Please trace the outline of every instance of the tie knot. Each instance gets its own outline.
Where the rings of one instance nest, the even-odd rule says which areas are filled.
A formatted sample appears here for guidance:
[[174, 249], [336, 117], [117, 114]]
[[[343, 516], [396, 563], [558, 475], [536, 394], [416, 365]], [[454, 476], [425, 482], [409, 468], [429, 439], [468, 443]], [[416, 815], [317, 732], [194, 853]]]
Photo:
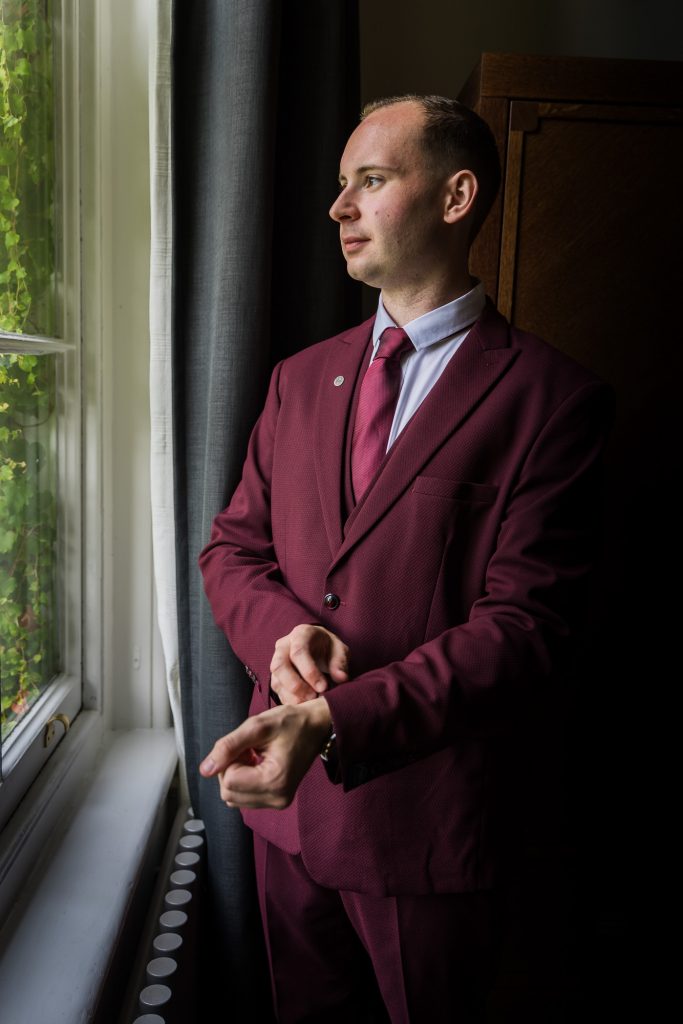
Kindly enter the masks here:
[[382, 333], [376, 358], [380, 358], [389, 359], [396, 358], [413, 348], [412, 342], [406, 332], [401, 328], [393, 327], [395, 328], [386, 328]]

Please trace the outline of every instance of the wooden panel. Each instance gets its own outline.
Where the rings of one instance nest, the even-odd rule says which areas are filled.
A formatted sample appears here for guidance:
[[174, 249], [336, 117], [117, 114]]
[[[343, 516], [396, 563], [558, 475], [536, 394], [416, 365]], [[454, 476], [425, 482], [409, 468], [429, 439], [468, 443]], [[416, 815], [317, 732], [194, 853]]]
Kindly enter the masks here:
[[606, 120], [588, 117], [583, 109], [580, 117], [540, 118], [538, 131], [524, 134], [516, 247], [517, 256], [512, 313], [514, 323], [543, 335], [622, 389], [633, 376], [633, 363], [627, 359], [626, 339], [639, 368], [636, 381], [640, 390], [659, 361], [655, 354], [660, 344], [670, 345], [669, 326], [676, 322], [680, 273], [680, 242], [683, 217], [677, 197], [680, 190], [680, 155], [683, 150], [683, 121], [661, 120], [654, 111], [648, 120], [628, 123], [616, 117]]
[[[498, 294], [498, 275], [500, 240], [503, 211], [502, 196], [500, 192], [472, 247], [470, 259], [470, 272], [483, 281], [487, 293], [495, 302]], [[505, 171], [509, 105], [506, 100], [494, 99], [483, 99], [475, 108], [488, 124], [492, 131], [497, 144], [501, 161], [501, 168], [504, 181]]]
[[504, 186], [503, 216], [500, 249], [498, 308], [508, 320], [512, 321], [517, 247], [517, 237], [524, 141], [524, 133], [520, 131], [511, 131], [509, 137]]
[[485, 97], [525, 98], [599, 102], [639, 103], [650, 105], [680, 104], [683, 100], [683, 62], [677, 62], [551, 57], [485, 53], [462, 90], [460, 99], [469, 106]]
[[513, 101], [509, 109], [509, 129], [506, 165], [503, 187], [503, 211], [500, 250], [498, 308], [508, 319], [512, 321], [517, 249], [517, 238], [520, 195], [522, 184], [522, 165], [525, 133], [538, 130], [539, 108], [537, 103]]

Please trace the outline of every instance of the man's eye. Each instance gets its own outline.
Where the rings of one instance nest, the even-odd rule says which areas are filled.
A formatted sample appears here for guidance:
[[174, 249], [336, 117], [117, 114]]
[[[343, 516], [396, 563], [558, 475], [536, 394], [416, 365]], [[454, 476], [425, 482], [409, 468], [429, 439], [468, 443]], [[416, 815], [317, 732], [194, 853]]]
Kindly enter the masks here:
[[366, 175], [365, 182], [366, 186], [371, 187], [381, 182], [382, 180], [380, 177], [372, 175]]

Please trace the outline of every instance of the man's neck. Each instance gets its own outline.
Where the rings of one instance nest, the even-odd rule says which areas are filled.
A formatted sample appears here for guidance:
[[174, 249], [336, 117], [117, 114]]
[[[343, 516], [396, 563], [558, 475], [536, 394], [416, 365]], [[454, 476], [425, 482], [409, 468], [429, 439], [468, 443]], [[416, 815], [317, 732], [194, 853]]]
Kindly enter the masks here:
[[417, 286], [413, 289], [405, 288], [394, 291], [382, 290], [382, 301], [386, 310], [398, 326], [402, 326], [430, 311], [456, 299], [470, 291], [477, 282], [465, 271], [458, 278]]

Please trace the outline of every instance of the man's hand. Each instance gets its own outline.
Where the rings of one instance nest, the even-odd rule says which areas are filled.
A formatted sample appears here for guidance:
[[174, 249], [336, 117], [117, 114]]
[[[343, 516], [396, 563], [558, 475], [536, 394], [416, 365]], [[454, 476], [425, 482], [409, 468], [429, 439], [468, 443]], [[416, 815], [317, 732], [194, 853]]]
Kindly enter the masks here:
[[218, 776], [221, 798], [229, 807], [269, 808], [282, 809], [289, 805], [302, 778], [322, 748], [331, 727], [331, 717], [328, 705], [324, 698], [295, 706], [283, 706], [270, 709], [247, 720], [234, 731], [218, 740], [210, 753], [200, 766], [200, 772], [205, 777]]
[[300, 704], [315, 698], [329, 688], [329, 677], [333, 682], [340, 683], [348, 681], [348, 648], [336, 635], [319, 625], [302, 624], [297, 626], [287, 635], [276, 642], [274, 654], [270, 664], [271, 688], [283, 704]]

